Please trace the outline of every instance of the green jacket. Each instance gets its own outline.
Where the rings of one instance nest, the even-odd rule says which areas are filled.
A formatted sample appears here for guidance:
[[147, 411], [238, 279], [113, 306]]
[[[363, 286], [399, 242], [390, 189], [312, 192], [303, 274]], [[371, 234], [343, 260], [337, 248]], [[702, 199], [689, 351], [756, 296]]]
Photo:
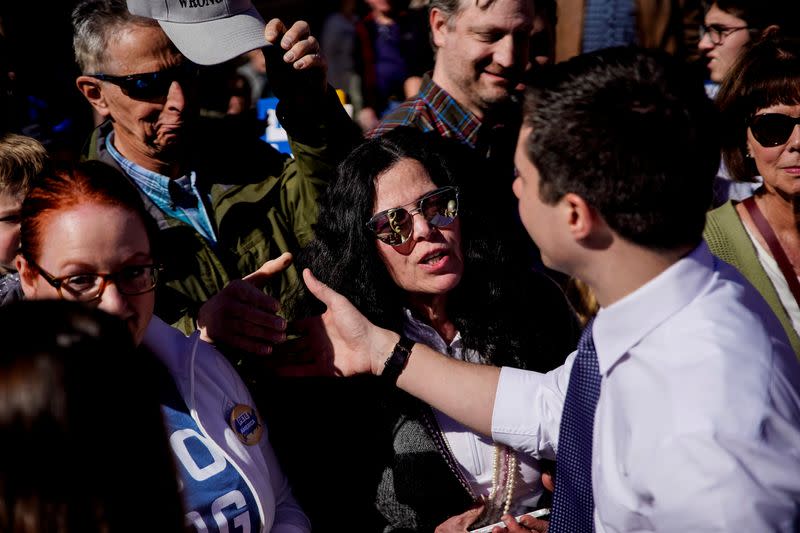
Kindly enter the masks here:
[[[224, 120], [202, 119], [193, 132], [194, 145], [187, 168], [195, 171], [200, 189], [210, 193], [209, 215], [217, 231], [218, 243], [211, 244], [189, 225], [166, 215], [145, 194], [141, 194], [147, 209], [157, 223], [160, 233], [154, 249], [165, 267], [156, 298], [156, 315], [187, 333], [194, 331], [199, 307], [232, 280], [239, 279], [286, 251], [295, 252], [313, 238], [312, 226], [317, 216], [317, 198], [334, 175], [336, 166], [360, 139], [360, 134], [332, 91], [323, 108], [311, 113], [288, 115], [279, 105], [278, 113], [280, 121], [289, 134], [294, 159], [263, 142], [255, 134], [233, 127]], [[106, 149], [107, 136], [112, 130], [111, 123], [105, 123], [94, 131], [86, 158], [99, 159], [119, 168]], [[297, 270], [292, 265], [264, 290], [283, 300], [299, 281]]]
[[741, 273], [759, 292], [769, 305], [781, 323], [796, 354], [800, 357], [800, 338], [794, 329], [790, 317], [784, 308], [772, 283], [758, 259], [756, 250], [732, 202], [732, 200], [709, 212], [704, 233], [704, 237], [712, 253], [724, 261], [738, 269]]

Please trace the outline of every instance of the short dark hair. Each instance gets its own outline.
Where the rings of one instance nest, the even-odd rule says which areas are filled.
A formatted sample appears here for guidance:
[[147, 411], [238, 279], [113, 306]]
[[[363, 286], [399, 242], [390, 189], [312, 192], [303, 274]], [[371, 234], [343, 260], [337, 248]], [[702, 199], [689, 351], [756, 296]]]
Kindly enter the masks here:
[[732, 178], [742, 181], [751, 181], [758, 172], [752, 159], [747, 157], [747, 136], [748, 122], [758, 110], [778, 104], [794, 105], [800, 103], [800, 39], [785, 36], [780, 31], [770, 31], [743, 53], [724, 80], [716, 99], [716, 103], [721, 114], [722, 124], [722, 146], [724, 161]]
[[719, 165], [719, 147], [714, 109], [704, 92], [702, 80], [692, 75], [682, 63], [660, 51], [621, 47], [582, 55], [560, 64], [545, 67], [533, 78], [526, 97], [524, 124], [534, 127], [527, 143], [527, 155], [540, 171], [540, 196], [546, 203], [554, 203], [570, 192], [578, 194], [600, 213], [608, 225], [622, 237], [637, 244], [656, 249], [670, 249], [700, 242], [707, 212], [711, 204], [713, 180]]

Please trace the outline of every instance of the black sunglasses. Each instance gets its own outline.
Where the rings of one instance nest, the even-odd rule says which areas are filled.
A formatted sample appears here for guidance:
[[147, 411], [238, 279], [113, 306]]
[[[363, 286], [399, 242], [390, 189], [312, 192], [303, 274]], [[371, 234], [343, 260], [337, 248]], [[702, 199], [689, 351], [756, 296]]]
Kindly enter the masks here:
[[773, 147], [782, 145], [788, 142], [794, 130], [795, 125], [800, 124], [800, 117], [796, 118], [788, 115], [777, 113], [767, 113], [753, 116], [750, 120], [749, 127], [755, 139], [764, 147]]
[[389, 209], [375, 214], [366, 224], [379, 240], [391, 246], [398, 246], [404, 243], [412, 236], [414, 227], [413, 220], [413, 215], [418, 213], [422, 215], [429, 225], [437, 228], [449, 225], [454, 221], [458, 213], [458, 201], [459, 195], [458, 188], [453, 186], [446, 186], [427, 193], [417, 200], [406, 205]]
[[166, 96], [173, 81], [186, 82], [195, 78], [199, 71], [198, 65], [189, 61], [184, 61], [177, 66], [154, 72], [119, 76], [100, 73], [87, 75], [96, 79], [114, 84], [120, 87], [125, 94], [134, 99], [149, 100]]

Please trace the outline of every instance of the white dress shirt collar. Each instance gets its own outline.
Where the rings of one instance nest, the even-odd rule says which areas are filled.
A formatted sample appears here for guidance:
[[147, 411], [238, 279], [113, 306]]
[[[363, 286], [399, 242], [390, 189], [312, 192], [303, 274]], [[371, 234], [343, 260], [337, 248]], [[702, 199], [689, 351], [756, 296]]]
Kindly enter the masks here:
[[[638, 289], [611, 305], [599, 311], [593, 325], [593, 337], [597, 353], [600, 373], [605, 376], [620, 359], [644, 337], [674, 314], [683, 308], [698, 295], [709, 282], [715, 260], [703, 240], [694, 250]], [[655, 307], [652, 302], [660, 302]]]

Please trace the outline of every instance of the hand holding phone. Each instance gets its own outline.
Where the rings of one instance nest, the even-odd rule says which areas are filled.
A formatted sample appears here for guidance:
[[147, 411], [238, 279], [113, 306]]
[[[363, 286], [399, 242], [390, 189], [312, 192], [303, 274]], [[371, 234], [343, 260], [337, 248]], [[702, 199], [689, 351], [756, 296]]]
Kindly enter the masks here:
[[[524, 516], [530, 516], [534, 518], [544, 518], [550, 515], [550, 508], [544, 508], [517, 516], [516, 519], [518, 522]], [[498, 526], [505, 527], [505, 524], [502, 522], [498, 522], [493, 524], [479, 528], [479, 529], [472, 530], [468, 533], [491, 533], [492, 529]]]

